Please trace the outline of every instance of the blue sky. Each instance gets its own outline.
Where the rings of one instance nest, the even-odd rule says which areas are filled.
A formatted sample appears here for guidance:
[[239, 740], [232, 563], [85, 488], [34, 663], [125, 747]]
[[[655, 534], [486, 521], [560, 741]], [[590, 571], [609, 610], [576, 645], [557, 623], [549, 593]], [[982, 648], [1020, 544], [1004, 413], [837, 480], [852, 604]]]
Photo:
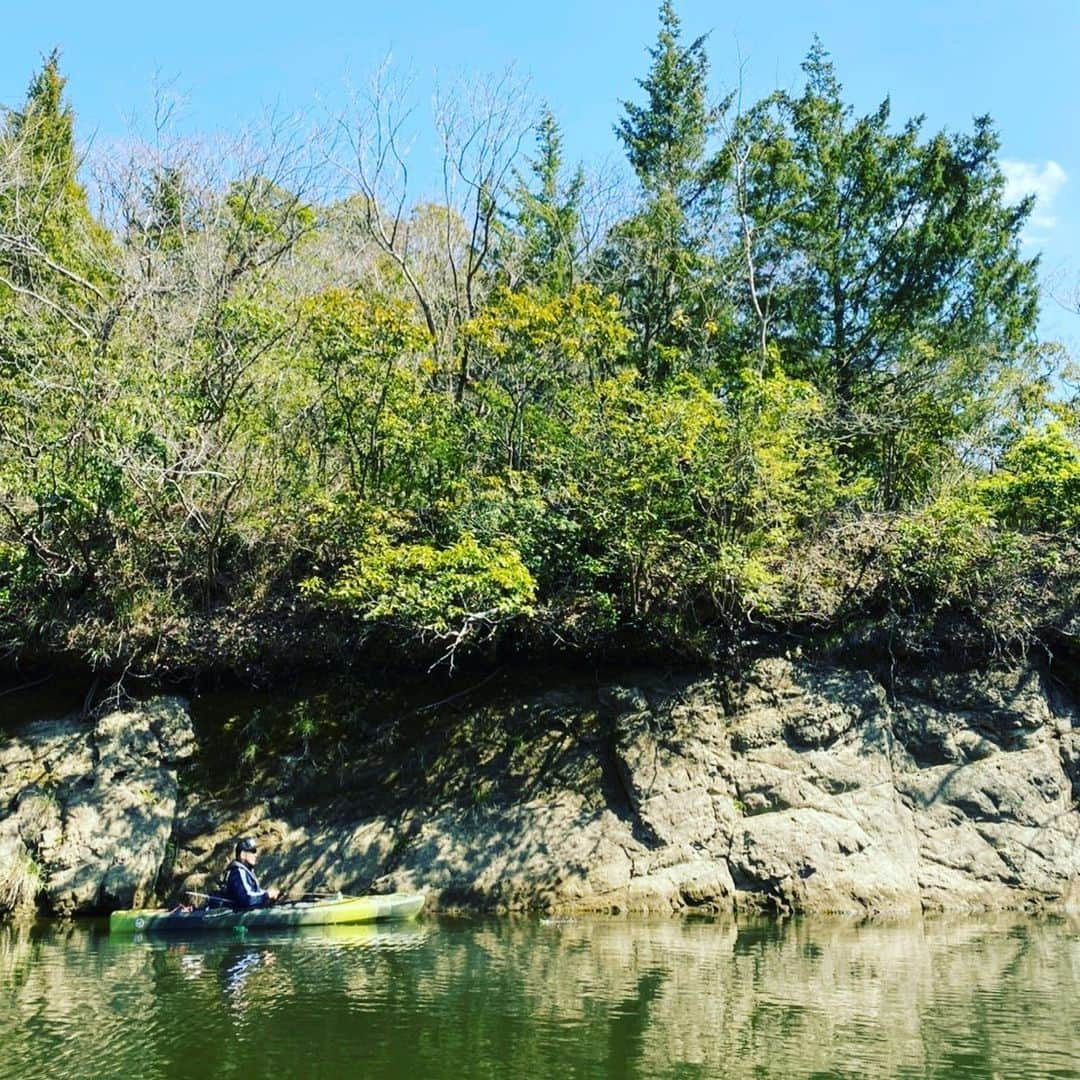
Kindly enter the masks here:
[[[122, 137], [131, 113], [145, 112], [156, 79], [171, 81], [184, 98], [185, 125], [200, 130], [235, 129], [272, 104], [295, 110], [344, 102], [347, 84], [362, 85], [389, 52], [396, 66], [414, 71], [418, 99], [425, 101], [436, 76], [497, 72], [512, 62], [561, 119], [570, 155], [594, 163], [618, 154], [611, 127], [648, 63], [644, 48], [655, 38], [657, 4], [649, 0], [548, 0], [540, 6], [478, 0], [468, 3], [408, 2], [236, 3], [189, 0], [182, 5], [54, 0], [50, 4], [0, 3], [0, 103], [17, 105], [42, 54], [59, 45], [81, 136]], [[686, 36], [705, 33], [717, 92], [742, 84], [749, 98], [799, 83], [799, 64], [816, 32], [832, 54], [849, 102], [864, 112], [889, 94], [897, 121], [925, 112], [927, 129], [966, 130], [982, 112], [994, 117], [1002, 139], [1002, 157], [1014, 190], [1036, 190], [1040, 200], [1029, 230], [1029, 251], [1041, 251], [1046, 278], [1076, 284], [1080, 271], [1080, 86], [1075, 67], [1080, 37], [1080, 0], [860, 0], [777, 0], [753, 6], [683, 0], [678, 5]], [[1065, 313], [1048, 294], [1044, 302], [1043, 336], [1064, 339], [1080, 356], [1080, 315]]]

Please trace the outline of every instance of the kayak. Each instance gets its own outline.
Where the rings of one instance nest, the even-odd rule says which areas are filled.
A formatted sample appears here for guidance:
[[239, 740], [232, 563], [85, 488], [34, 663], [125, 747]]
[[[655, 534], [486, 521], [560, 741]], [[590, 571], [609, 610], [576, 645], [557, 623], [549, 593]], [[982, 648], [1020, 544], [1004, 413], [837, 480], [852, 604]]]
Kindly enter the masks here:
[[243, 910], [219, 908], [121, 910], [111, 913], [109, 923], [110, 933], [183, 932], [208, 930], [227, 930], [241, 927], [268, 929], [339, 924], [365, 923], [384, 920], [413, 918], [421, 911], [425, 901], [424, 894], [395, 893], [391, 894], [360, 897], [339, 896], [309, 901], [299, 901]]

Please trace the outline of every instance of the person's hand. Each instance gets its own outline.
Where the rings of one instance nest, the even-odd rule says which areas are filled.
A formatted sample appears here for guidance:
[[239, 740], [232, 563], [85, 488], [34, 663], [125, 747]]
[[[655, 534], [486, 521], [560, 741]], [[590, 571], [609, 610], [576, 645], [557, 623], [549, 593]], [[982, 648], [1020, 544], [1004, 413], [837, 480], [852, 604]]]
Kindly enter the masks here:
[[276, 887], [272, 887], [267, 890], [267, 894], [270, 901], [274, 901], [277, 900], [280, 894], [278, 889]]

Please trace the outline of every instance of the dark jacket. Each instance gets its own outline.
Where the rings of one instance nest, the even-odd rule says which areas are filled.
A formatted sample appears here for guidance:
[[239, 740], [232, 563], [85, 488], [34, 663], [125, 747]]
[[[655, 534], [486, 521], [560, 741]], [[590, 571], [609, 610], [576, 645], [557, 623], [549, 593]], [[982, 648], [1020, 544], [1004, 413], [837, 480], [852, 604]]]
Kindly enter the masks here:
[[225, 872], [223, 891], [225, 897], [236, 909], [242, 909], [267, 906], [269, 902], [267, 892], [260, 888], [258, 880], [253, 870], [241, 861], [233, 860], [228, 866]]

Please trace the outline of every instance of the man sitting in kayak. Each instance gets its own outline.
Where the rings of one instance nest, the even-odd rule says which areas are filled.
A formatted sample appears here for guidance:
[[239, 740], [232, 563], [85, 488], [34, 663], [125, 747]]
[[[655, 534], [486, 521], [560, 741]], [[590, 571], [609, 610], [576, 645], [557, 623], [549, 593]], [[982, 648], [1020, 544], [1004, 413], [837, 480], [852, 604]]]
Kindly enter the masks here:
[[261, 889], [253, 868], [256, 861], [257, 849], [253, 840], [246, 836], [237, 842], [235, 849], [235, 857], [225, 870], [223, 896], [236, 910], [267, 906], [278, 898], [279, 890], [273, 887], [265, 890]]

